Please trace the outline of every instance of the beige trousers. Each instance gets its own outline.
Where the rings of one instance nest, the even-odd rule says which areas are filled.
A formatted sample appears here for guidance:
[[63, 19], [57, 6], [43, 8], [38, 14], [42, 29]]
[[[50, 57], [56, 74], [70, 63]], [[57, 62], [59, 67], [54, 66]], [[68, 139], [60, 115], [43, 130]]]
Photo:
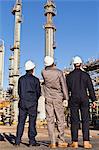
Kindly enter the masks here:
[[55, 127], [55, 121], [56, 119], [58, 134], [58, 138], [57, 136], [58, 140], [58, 143], [61, 143], [65, 141], [64, 136], [64, 111], [62, 99], [52, 99], [54, 100], [50, 99], [46, 99], [45, 103], [46, 115], [47, 122], [48, 126], [48, 130], [51, 143], [54, 144], [56, 143]]

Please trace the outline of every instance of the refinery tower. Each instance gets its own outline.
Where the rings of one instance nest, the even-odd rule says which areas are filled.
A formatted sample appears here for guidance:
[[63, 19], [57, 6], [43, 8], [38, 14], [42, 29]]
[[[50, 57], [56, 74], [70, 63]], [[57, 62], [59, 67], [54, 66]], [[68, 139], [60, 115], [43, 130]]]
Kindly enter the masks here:
[[3, 96], [3, 82], [4, 68], [4, 41], [0, 39], [0, 100], [2, 100]]
[[14, 43], [13, 47], [11, 47], [12, 52], [13, 52], [10, 58], [10, 65], [9, 72], [10, 70], [9, 77], [9, 84], [12, 89], [13, 87], [13, 97], [15, 101], [14, 104], [14, 112], [15, 116], [14, 117], [14, 121], [17, 121], [18, 111], [18, 89], [17, 91], [18, 87], [18, 81], [20, 73], [19, 71], [20, 65], [20, 33], [21, 29], [22, 17], [22, 0], [16, 0], [16, 2], [12, 10], [12, 14], [15, 16], [15, 20], [14, 35]]
[[53, 23], [53, 17], [56, 16], [56, 8], [55, 4], [53, 0], [47, 0], [46, 4], [44, 6], [45, 11], [45, 15], [47, 19], [46, 18], [46, 23], [44, 27], [45, 29], [45, 56], [50, 56], [54, 58], [54, 50], [56, 47], [55, 38], [55, 34], [56, 28]]

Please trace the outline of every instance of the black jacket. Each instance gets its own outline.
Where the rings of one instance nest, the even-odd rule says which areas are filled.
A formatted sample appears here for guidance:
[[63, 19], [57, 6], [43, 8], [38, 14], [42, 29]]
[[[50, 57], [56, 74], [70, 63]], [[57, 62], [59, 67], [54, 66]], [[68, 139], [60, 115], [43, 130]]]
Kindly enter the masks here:
[[19, 101], [19, 107], [24, 107], [28, 108], [32, 106], [33, 106], [33, 105], [38, 103], [38, 99], [39, 99], [41, 93], [41, 89], [39, 79], [32, 75], [33, 74], [26, 73], [26, 74], [20, 77], [18, 81], [18, 92], [20, 100]]
[[[66, 79], [69, 92], [71, 93], [71, 98], [73, 99], [78, 98], [82, 100], [87, 99], [91, 98], [90, 99], [93, 101], [97, 100], [96, 99], [94, 90], [92, 82], [90, 77], [88, 73], [85, 72], [80, 69], [76, 69], [72, 71], [72, 72], [68, 74]], [[89, 93], [89, 98], [88, 96], [87, 90]]]

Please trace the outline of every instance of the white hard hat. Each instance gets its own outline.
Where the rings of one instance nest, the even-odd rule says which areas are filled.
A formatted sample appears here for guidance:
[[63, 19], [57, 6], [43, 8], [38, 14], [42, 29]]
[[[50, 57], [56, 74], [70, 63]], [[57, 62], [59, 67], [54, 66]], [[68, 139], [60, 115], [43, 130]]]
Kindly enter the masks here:
[[75, 56], [73, 59], [73, 64], [77, 64], [77, 63], [81, 64], [82, 63], [82, 59], [78, 56]]
[[26, 62], [25, 65], [25, 70], [30, 70], [35, 68], [35, 64], [30, 60]]
[[50, 66], [54, 63], [54, 59], [52, 57], [48, 56], [47, 55], [44, 59], [44, 65], [46, 66]]

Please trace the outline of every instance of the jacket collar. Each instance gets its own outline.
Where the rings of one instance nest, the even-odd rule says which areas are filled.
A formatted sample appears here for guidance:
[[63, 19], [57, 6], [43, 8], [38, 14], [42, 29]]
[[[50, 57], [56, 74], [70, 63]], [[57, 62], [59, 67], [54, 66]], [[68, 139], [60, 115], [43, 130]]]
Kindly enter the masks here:
[[56, 70], [57, 69], [55, 65], [54, 67], [46, 67], [45, 70]]

